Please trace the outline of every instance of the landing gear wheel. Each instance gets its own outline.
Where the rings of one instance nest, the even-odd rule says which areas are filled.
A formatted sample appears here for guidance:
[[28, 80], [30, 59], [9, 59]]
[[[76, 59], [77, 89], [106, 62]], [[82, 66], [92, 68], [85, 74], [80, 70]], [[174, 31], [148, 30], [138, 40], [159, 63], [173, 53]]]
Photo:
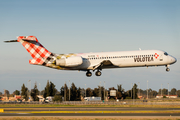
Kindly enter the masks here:
[[86, 74], [87, 77], [91, 77], [92, 75], [92, 73], [88, 71]]
[[169, 72], [171, 70], [168, 68], [166, 68], [166, 71]]
[[102, 73], [100, 71], [96, 71], [95, 75], [96, 73], [96, 76], [101, 76]]

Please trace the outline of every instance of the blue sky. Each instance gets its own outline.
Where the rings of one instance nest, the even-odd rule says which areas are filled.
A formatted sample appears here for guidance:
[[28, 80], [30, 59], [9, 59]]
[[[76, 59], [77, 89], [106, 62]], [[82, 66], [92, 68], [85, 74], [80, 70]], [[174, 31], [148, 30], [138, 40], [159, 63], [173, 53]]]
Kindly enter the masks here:
[[0, 2], [0, 38], [1, 42], [0, 47], [0, 92], [6, 89], [12, 93], [15, 89], [20, 90], [23, 83], [27, 86], [29, 80], [31, 80], [31, 87], [33, 87], [35, 82], [41, 85], [41, 91], [45, 86], [48, 80], [52, 81], [55, 84], [58, 91], [62, 85], [69, 80], [74, 83], [78, 87], [83, 87], [87, 84], [87, 87], [94, 88], [105, 81], [106, 85], [106, 88], [113, 87], [117, 87], [117, 84], [122, 84], [125, 90], [129, 90], [131, 87], [131, 83], [136, 83], [140, 82], [141, 89], [146, 89], [147, 79], [151, 89], [158, 90], [163, 83], [163, 88], [167, 88], [169, 82], [170, 89], [173, 88], [180, 89], [180, 65], [179, 61], [175, 64], [170, 67], [170, 72], [166, 72], [164, 67], [136, 68], [113, 69], [107, 70], [103, 70], [101, 78], [94, 75], [90, 78], [85, 77], [85, 72], [69, 71], [61, 71], [44, 67], [31, 65], [29, 63], [30, 56], [20, 43], [13, 43], [7, 44], [2, 41], [7, 40], [16, 39], [16, 36], [24, 35], [25, 36], [32, 35], [36, 36], [41, 43], [50, 51], [56, 53], [74, 53], [112, 51], [123, 51], [143, 49], [157, 49], [166, 51], [171, 55], [175, 56], [179, 60], [180, 58], [179, 48], [180, 42], [180, 1], [176, 0], [172, 1], [166, 0], [157, 0], [145, 1], [143, 0], [131, 1], [112, 0], [114, 1], [100, 0], [93, 0], [89, 1], [85, 0], [69, 1], [63, 1], [55, 0], [50, 1], [46, 0], [16, 1], [7, 1], [9, 0]]

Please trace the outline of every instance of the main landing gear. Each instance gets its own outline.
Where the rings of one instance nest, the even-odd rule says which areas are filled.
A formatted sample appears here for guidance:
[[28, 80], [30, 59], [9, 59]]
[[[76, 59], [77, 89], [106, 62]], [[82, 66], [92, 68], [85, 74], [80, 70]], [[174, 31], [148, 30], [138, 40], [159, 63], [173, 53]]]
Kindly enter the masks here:
[[[88, 70], [86, 74], [87, 77], [91, 77], [92, 75], [92, 73]], [[97, 70], [95, 74], [97, 76], [101, 76], [102, 72], [101, 74], [100, 70]]]
[[101, 76], [102, 73], [98, 70], [97, 70], [95, 74], [97, 76]]
[[87, 77], [91, 77], [92, 75], [93, 74], [89, 71], [87, 71], [86, 75]]

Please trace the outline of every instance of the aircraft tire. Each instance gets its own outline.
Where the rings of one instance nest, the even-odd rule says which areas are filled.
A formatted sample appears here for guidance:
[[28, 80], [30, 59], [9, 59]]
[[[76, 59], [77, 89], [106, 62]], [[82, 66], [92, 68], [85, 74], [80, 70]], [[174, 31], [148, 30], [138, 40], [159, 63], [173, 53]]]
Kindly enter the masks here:
[[96, 71], [95, 75], [96, 73], [96, 76], [101, 76], [102, 73], [100, 71]]
[[168, 68], [166, 68], [166, 71], [169, 72], [171, 70]]
[[88, 71], [86, 74], [87, 77], [91, 77], [92, 75], [92, 73]]

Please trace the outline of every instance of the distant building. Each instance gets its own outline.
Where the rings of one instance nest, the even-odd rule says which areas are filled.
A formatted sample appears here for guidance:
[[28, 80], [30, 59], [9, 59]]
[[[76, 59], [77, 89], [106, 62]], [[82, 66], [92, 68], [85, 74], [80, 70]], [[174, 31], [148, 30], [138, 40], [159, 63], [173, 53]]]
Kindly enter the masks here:
[[14, 98], [17, 100], [21, 99], [21, 95], [14, 95]]
[[43, 96], [44, 95], [38, 95], [37, 97], [39, 98], [39, 102], [43, 102], [45, 100]]
[[7, 101], [8, 99], [8, 97], [2, 97], [1, 100], [3, 101]]
[[139, 99], [143, 99], [145, 97], [141, 96], [138, 96]]
[[15, 101], [17, 99], [14, 97], [9, 97], [8, 100], [11, 101]]
[[110, 90], [110, 96], [116, 96], [116, 90]]
[[84, 100], [87, 101], [101, 101], [101, 97], [96, 97], [92, 96], [94, 97], [85, 97]]
[[177, 98], [179, 96], [177, 95], [164, 95], [160, 96], [162, 95], [157, 95], [156, 97], [157, 99], [162, 98], [164, 97], [162, 96], [166, 96], [166, 98]]

